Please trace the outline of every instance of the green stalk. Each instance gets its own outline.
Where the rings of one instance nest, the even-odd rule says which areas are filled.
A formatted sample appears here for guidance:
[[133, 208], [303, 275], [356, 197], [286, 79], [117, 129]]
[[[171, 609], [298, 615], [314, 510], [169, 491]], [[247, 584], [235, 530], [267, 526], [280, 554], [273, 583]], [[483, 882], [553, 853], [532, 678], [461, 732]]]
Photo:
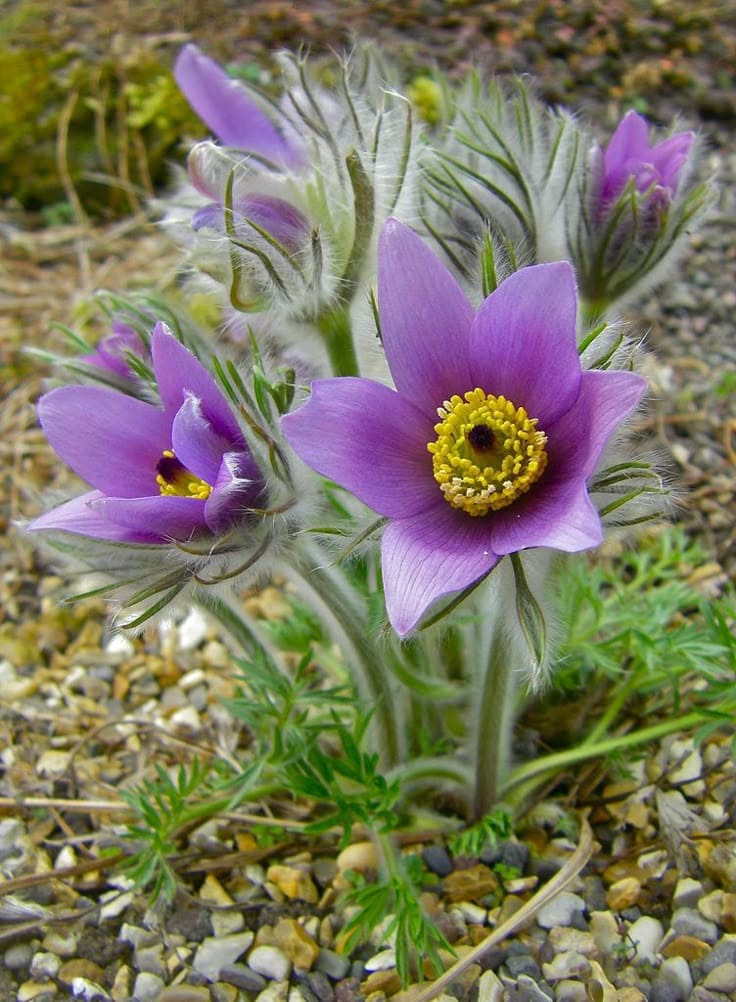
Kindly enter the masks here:
[[512, 664], [510, 638], [502, 629], [497, 628], [491, 642], [489, 657], [482, 676], [473, 739], [473, 765], [475, 776], [472, 807], [474, 818], [481, 818], [497, 805], [505, 787], [510, 757], [511, 734], [514, 721], [515, 689]]
[[699, 711], [693, 711], [687, 714], [626, 734], [607, 738], [595, 743], [587, 743], [575, 748], [551, 754], [521, 765], [512, 770], [502, 788], [506, 801], [514, 806], [520, 805], [539, 783], [540, 778], [549, 773], [559, 772], [581, 762], [600, 757], [663, 738], [671, 733], [688, 730], [713, 718]]
[[[298, 560], [282, 569], [287, 577], [298, 578], [298, 585], [306, 591], [311, 605], [326, 624], [345, 642], [349, 667], [357, 677], [356, 686], [363, 702], [373, 711], [372, 724], [379, 738], [378, 749], [384, 767], [392, 767], [403, 760], [405, 726], [401, 726], [398, 717], [398, 701], [391, 685], [391, 673], [385, 667], [377, 645], [371, 641], [366, 629], [365, 617], [360, 608], [346, 598], [352, 589], [334, 567], [325, 567], [314, 555], [305, 569]], [[322, 562], [327, 555], [321, 554]]]
[[341, 306], [317, 318], [316, 325], [322, 336], [326, 347], [332, 371], [335, 376], [352, 376], [359, 375], [359, 368], [353, 339], [352, 326], [349, 309]]

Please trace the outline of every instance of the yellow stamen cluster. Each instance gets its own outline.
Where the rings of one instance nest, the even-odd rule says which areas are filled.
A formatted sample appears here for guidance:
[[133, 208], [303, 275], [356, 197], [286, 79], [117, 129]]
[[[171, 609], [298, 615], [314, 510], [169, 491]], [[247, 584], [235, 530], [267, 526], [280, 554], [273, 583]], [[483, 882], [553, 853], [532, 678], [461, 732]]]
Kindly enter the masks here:
[[536, 428], [538, 419], [530, 418], [523, 407], [517, 407], [503, 396], [488, 395], [479, 387], [462, 396], [455, 395], [438, 409], [439, 423], [435, 425], [436, 441], [428, 443], [427, 447], [432, 456], [434, 477], [448, 503], [472, 516], [482, 516], [510, 505], [521, 495], [527, 492], [543, 473], [547, 464], [546, 444], [547, 436]]
[[177, 496], [194, 498], [205, 501], [210, 495], [213, 487], [189, 471], [177, 458], [172, 450], [164, 450], [158, 465], [158, 472], [155, 480], [159, 487], [159, 491], [162, 496]]

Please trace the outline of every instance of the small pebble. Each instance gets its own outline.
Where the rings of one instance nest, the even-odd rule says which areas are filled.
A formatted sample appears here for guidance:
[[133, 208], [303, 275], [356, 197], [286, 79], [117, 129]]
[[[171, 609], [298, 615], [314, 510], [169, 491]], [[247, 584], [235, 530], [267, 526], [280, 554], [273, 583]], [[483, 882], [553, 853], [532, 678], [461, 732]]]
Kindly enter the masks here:
[[156, 1002], [165, 986], [163, 980], [156, 975], [148, 972], [141, 972], [136, 976], [133, 993], [134, 999], [138, 1002]]
[[209, 937], [203, 940], [197, 949], [192, 964], [193, 970], [201, 974], [212, 982], [219, 980], [219, 975], [222, 968], [237, 961], [252, 944], [254, 936], [253, 932], [247, 931], [220, 938]]
[[346, 977], [350, 969], [351, 963], [350, 959], [343, 955], [326, 948], [322, 948], [317, 958], [315, 965], [316, 970], [322, 972], [334, 981], [340, 981]]
[[225, 966], [221, 968], [219, 976], [222, 981], [229, 983], [251, 994], [257, 994], [267, 987], [267, 980], [262, 975], [257, 973], [245, 964], [234, 963]]
[[433, 873], [440, 877], [448, 876], [454, 870], [454, 865], [451, 857], [446, 847], [440, 844], [431, 844], [424, 847], [422, 851], [422, 858], [427, 868]]
[[727, 962], [712, 969], [705, 977], [703, 985], [710, 990], [723, 992], [725, 994], [736, 993], [736, 964]]
[[718, 925], [704, 917], [697, 910], [689, 908], [679, 908], [673, 914], [671, 920], [671, 928], [680, 935], [692, 936], [709, 944], [715, 944], [719, 937]]
[[702, 961], [701, 968], [704, 974], [710, 973], [716, 967], [724, 963], [732, 963], [736, 964], [736, 938], [725, 937], [719, 941]]
[[573, 926], [575, 917], [582, 914], [585, 909], [585, 902], [579, 895], [566, 891], [562, 891], [540, 909], [537, 915], [537, 922], [542, 928], [550, 929], [556, 926]]
[[282, 950], [274, 946], [262, 945], [254, 948], [248, 956], [248, 966], [257, 973], [273, 981], [283, 981], [288, 978], [291, 968], [291, 961]]
[[635, 946], [637, 960], [654, 963], [656, 956], [664, 935], [664, 928], [657, 918], [649, 916], [641, 916], [627, 930], [627, 940]]

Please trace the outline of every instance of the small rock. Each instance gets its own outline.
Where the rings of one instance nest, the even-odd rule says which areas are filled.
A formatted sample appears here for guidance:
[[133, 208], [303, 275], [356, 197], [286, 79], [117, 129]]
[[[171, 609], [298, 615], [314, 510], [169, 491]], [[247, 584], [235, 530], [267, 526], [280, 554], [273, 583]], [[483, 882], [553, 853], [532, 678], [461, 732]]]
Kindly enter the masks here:
[[299, 922], [291, 918], [283, 918], [274, 927], [273, 932], [275, 943], [291, 961], [295, 967], [306, 971], [312, 968], [320, 952], [320, 947], [314, 939]]
[[511, 976], [518, 979], [519, 976], [523, 974], [528, 976], [537, 981], [541, 979], [541, 970], [536, 960], [527, 953], [520, 953], [507, 956], [505, 966]]
[[8, 947], [4, 955], [4, 964], [8, 969], [16, 971], [28, 970], [30, 965], [34, 950], [30, 943], [17, 943]]
[[608, 889], [606, 896], [608, 908], [614, 911], [621, 911], [635, 905], [639, 898], [641, 891], [641, 882], [635, 877], [629, 876], [621, 879], [612, 884]]
[[679, 956], [690, 962], [702, 960], [707, 956], [711, 949], [710, 945], [703, 941], [691, 936], [683, 935], [677, 935], [662, 946], [661, 951], [663, 957], [672, 957]]
[[80, 978], [97, 983], [102, 983], [105, 977], [103, 968], [98, 964], [93, 961], [82, 958], [76, 958], [66, 961], [60, 968], [57, 976], [60, 983], [66, 987], [70, 988], [74, 979]]
[[721, 915], [718, 923], [729, 933], [736, 933], [736, 893], [732, 892], [724, 892], [722, 900]]
[[478, 980], [478, 991], [477, 1002], [503, 1002], [504, 992], [503, 984], [492, 970], [485, 970]]
[[611, 911], [592, 911], [590, 917], [589, 928], [600, 953], [605, 956], [609, 954], [617, 947], [621, 940], [618, 921]]
[[255, 935], [251, 932], [247, 931], [220, 938], [208, 937], [198, 947], [192, 963], [192, 968], [210, 981], [217, 981], [222, 968], [237, 961], [242, 954], [251, 946]]
[[267, 981], [262, 975], [257, 973], [247, 966], [243, 964], [228, 964], [222, 968], [220, 972], [220, 979], [241, 989], [251, 994], [257, 994], [267, 987]]
[[50, 929], [43, 938], [41, 946], [47, 951], [60, 957], [69, 958], [75, 956], [78, 942], [78, 935], [71, 930], [67, 931]]
[[555, 927], [549, 932], [548, 941], [556, 954], [568, 951], [573, 951], [588, 957], [598, 955], [599, 949], [592, 933], [569, 927]]
[[689, 908], [679, 908], [673, 914], [671, 920], [671, 928], [679, 934], [694, 937], [712, 945], [716, 943], [719, 937], [719, 931], [717, 925], [700, 914], [697, 910]]
[[509, 986], [507, 992], [507, 1002], [550, 1002], [554, 997], [554, 991], [548, 986], [543, 983], [537, 983], [526, 975], [521, 975], [514, 986]]
[[673, 909], [684, 907], [689, 908], [697, 907], [704, 893], [703, 884], [699, 881], [689, 877], [683, 877], [678, 880], [673, 893], [672, 904]]
[[440, 844], [431, 844], [424, 847], [422, 851], [422, 858], [425, 864], [430, 871], [440, 877], [445, 877], [452, 873], [454, 868], [452, 859], [446, 847]]
[[[686, 1002], [692, 989], [692, 980], [687, 962], [683, 958], [675, 957], [664, 961], [662, 967], [653, 980], [650, 990], [650, 1002]], [[685, 966], [685, 973], [673, 968], [666, 968], [665, 964], [670, 964], [678, 962]]]
[[126, 964], [122, 964], [116, 972], [111, 989], [111, 998], [116, 1002], [128, 1002], [131, 995], [132, 970]]
[[335, 994], [334, 990], [327, 975], [320, 971], [312, 971], [306, 977], [306, 982], [313, 993], [318, 1002], [334, 1002]]
[[335, 981], [340, 981], [346, 977], [351, 965], [348, 958], [331, 950], [326, 948], [322, 948], [317, 958], [315, 966], [316, 970], [322, 972]]
[[61, 965], [61, 960], [57, 955], [47, 952], [38, 952], [33, 955], [30, 964], [30, 975], [35, 980], [42, 981], [52, 979], [56, 977]]
[[286, 1002], [289, 992], [289, 985], [288, 981], [282, 981], [278, 982], [271, 982], [266, 988], [262, 990], [256, 998], [256, 1002]]
[[697, 907], [697, 911], [706, 919], [719, 925], [721, 919], [723, 908], [723, 901], [726, 894], [722, 889], [718, 888], [707, 894], [703, 894], [693, 907]]
[[476, 902], [487, 895], [497, 891], [499, 884], [498, 878], [486, 865], [479, 863], [466, 869], [454, 871], [442, 880], [444, 893], [449, 902], [456, 903], [461, 901]]
[[51, 1002], [56, 996], [56, 986], [47, 982], [38, 982], [30, 980], [24, 983], [18, 988], [17, 997], [17, 1002]]
[[309, 874], [299, 868], [276, 864], [268, 867], [267, 878], [288, 898], [294, 900], [299, 899], [315, 905], [320, 898], [316, 887]]
[[137, 970], [155, 974], [162, 978], [166, 978], [166, 972], [163, 961], [163, 943], [159, 942], [155, 944], [141, 947], [135, 950], [135, 954], [134, 965]]
[[701, 964], [701, 968], [704, 974], [710, 973], [711, 970], [723, 963], [736, 963], [736, 938], [726, 936], [721, 939], [713, 948]]
[[378, 859], [375, 846], [372, 842], [365, 841], [351, 844], [341, 851], [336, 860], [338, 871], [342, 873], [349, 870], [360, 872], [378, 868]]
[[292, 964], [290, 959], [282, 950], [275, 946], [262, 945], [254, 948], [248, 956], [248, 966], [257, 973], [273, 981], [285, 981], [289, 976]]
[[588, 958], [574, 951], [566, 951], [555, 956], [550, 963], [542, 964], [542, 973], [547, 981], [556, 982], [560, 980], [576, 978], [584, 981], [590, 977], [591, 969]]
[[717, 991], [727, 994], [736, 993], [736, 964], [727, 962], [712, 969], [706, 976], [702, 984], [710, 990]]
[[183, 984], [165, 987], [158, 997], [156, 1002], [210, 1002], [212, 997], [209, 988], [205, 986], [198, 986]]
[[156, 1002], [165, 986], [163, 980], [156, 975], [148, 972], [141, 972], [136, 977], [134, 986], [133, 995], [137, 1002]]
[[579, 895], [566, 891], [562, 891], [540, 909], [537, 915], [537, 922], [542, 928], [550, 929], [556, 926], [570, 926], [574, 924], [575, 916], [582, 915], [585, 910], [585, 902]]
[[637, 959], [641, 961], [654, 962], [656, 956], [664, 935], [663, 925], [657, 919], [650, 916], [641, 916], [627, 930], [627, 940], [635, 946]]
[[562, 980], [556, 985], [555, 998], [556, 1002], [588, 1002], [589, 997], [586, 987], [578, 981], [568, 980]]
[[370, 972], [382, 970], [391, 970], [396, 968], [396, 955], [394, 949], [387, 949], [376, 954], [364, 962], [365, 971]]
[[360, 989], [364, 996], [368, 996], [375, 992], [382, 992], [387, 996], [395, 994], [401, 989], [401, 981], [398, 973], [394, 970], [378, 970], [371, 973], [365, 980], [360, 983]]

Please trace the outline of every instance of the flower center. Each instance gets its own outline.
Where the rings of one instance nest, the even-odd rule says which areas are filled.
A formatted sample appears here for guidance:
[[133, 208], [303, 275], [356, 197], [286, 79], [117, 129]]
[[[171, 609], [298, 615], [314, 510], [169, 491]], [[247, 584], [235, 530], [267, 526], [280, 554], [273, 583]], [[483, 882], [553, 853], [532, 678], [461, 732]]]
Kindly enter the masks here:
[[538, 419], [530, 418], [523, 407], [517, 407], [503, 396], [495, 397], [478, 388], [465, 393], [463, 398], [455, 394], [438, 409], [439, 423], [434, 426], [438, 438], [426, 446], [432, 457], [434, 477], [448, 503], [472, 516], [482, 516], [511, 504], [540, 478], [547, 464], [546, 434], [536, 428]]
[[196, 498], [204, 501], [210, 496], [212, 489], [210, 485], [192, 473], [178, 460], [173, 451], [169, 450], [164, 450], [157, 464], [157, 472], [156, 481], [159, 487], [159, 491], [162, 496], [176, 496]]

